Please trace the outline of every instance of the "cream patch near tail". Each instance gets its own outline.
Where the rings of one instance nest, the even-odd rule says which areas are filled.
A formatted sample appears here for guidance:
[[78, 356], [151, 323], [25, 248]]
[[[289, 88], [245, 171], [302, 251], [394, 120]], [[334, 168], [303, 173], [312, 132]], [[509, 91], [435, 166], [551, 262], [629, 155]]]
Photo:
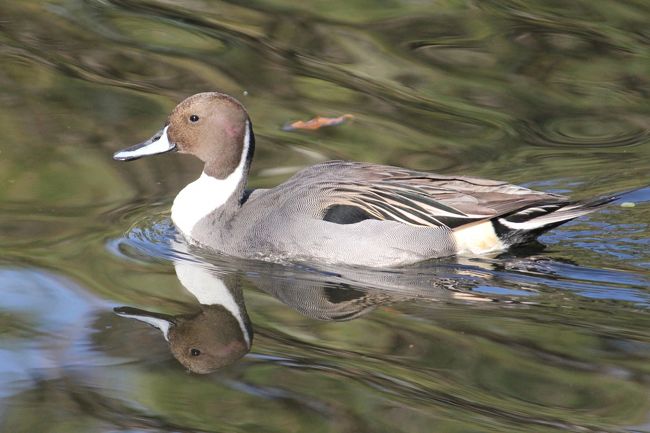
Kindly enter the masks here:
[[482, 222], [462, 227], [453, 231], [454, 237], [459, 254], [481, 254], [504, 249], [506, 247], [497, 236], [491, 221]]

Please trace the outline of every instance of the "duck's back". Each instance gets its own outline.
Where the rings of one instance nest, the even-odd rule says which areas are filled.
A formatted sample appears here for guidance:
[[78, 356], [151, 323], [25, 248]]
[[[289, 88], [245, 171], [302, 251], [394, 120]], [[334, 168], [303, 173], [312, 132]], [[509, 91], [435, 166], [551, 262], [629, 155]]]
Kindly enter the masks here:
[[274, 188], [253, 192], [250, 205], [273, 212], [283, 212], [343, 224], [350, 224], [366, 219], [399, 222], [414, 226], [445, 226], [451, 228], [505, 214], [535, 203], [567, 203], [567, 197], [536, 191], [499, 181], [470, 177], [448, 176], [383, 165], [341, 161], [330, 161], [303, 169], [284, 183]]

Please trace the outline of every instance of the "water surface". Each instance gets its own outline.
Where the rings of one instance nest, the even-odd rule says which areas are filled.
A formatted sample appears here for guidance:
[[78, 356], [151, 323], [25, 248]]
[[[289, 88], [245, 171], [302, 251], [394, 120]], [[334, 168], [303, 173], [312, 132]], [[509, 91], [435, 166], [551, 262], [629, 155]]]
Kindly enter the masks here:
[[[648, 2], [466, 1], [289, 1], [35, 0], [0, 3], [0, 286], [0, 430], [10, 432], [223, 432], [532, 432], [650, 432], [650, 290], [650, 188], [650, 58]], [[407, 269], [370, 270], [314, 265], [274, 265], [237, 260], [187, 248], [169, 221], [169, 207], [177, 191], [199, 175], [200, 164], [188, 156], [168, 155], [121, 165], [110, 159], [113, 151], [142, 140], [160, 128], [169, 110], [185, 96], [204, 90], [221, 90], [242, 100], [254, 121], [258, 145], [250, 186], [271, 187], [307, 165], [336, 158], [400, 165], [421, 170], [495, 178], [580, 198], [643, 187], [625, 199], [635, 207], [622, 207], [620, 202], [554, 230], [536, 244], [491, 257], [427, 262]], [[180, 263], [245, 304], [240, 321], [254, 330], [249, 353], [208, 374], [189, 373], [173, 356], [159, 329], [118, 315], [112, 309], [124, 307], [191, 320], [210, 310], [177, 275]], [[313, 132], [284, 132], [287, 121], [352, 113], [352, 122]]]

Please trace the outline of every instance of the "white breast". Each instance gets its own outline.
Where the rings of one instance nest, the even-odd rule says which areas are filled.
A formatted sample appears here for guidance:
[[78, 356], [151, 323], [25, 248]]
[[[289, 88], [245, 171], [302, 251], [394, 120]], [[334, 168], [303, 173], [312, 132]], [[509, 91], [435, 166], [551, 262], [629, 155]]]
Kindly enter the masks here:
[[239, 164], [233, 172], [224, 179], [217, 179], [203, 172], [197, 180], [189, 184], [176, 196], [171, 209], [171, 218], [178, 229], [187, 237], [191, 237], [193, 228], [199, 221], [224, 204], [235, 192], [244, 175], [244, 171], [249, 147], [250, 133], [250, 127], [247, 120], [242, 154]]
[[176, 197], [173, 203], [171, 211], [171, 216], [172, 220], [177, 227], [186, 237], [190, 237], [194, 226], [203, 218], [224, 204], [236, 189], [238, 184], [241, 179], [241, 173], [237, 179], [234, 173], [223, 179], [217, 179], [206, 174], [202, 173], [200, 177], [195, 181], [187, 185]]

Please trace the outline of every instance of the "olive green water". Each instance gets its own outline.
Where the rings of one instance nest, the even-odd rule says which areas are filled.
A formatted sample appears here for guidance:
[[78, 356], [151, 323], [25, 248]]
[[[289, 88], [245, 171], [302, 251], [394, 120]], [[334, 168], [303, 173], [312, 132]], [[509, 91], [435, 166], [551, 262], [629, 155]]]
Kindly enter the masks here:
[[[208, 1], [61, 0], [0, 2], [0, 432], [650, 432], [650, 188], [642, 189], [600, 212], [568, 224], [540, 238], [541, 243], [498, 256], [429, 262], [409, 269], [379, 271], [252, 263], [195, 251], [189, 257], [169, 220], [169, 207], [177, 191], [199, 175], [200, 165], [189, 156], [166, 155], [126, 164], [111, 160], [112, 152], [146, 138], [160, 127], [171, 107], [197, 91], [221, 90], [244, 102], [255, 124], [257, 147], [251, 186], [274, 186], [302, 167], [327, 159], [352, 159], [500, 179], [580, 198], [650, 185], [650, 6], [647, 1], [321, 1], [252, 0], [239, 3]], [[173, 357], [159, 329], [114, 314], [114, 306], [192, 317], [205, 310], [176, 277], [179, 262], [210, 274], [214, 284], [242, 296], [255, 333], [250, 354], [205, 376], [189, 372]], [[352, 113], [352, 122], [312, 132], [283, 132], [286, 121]]]

